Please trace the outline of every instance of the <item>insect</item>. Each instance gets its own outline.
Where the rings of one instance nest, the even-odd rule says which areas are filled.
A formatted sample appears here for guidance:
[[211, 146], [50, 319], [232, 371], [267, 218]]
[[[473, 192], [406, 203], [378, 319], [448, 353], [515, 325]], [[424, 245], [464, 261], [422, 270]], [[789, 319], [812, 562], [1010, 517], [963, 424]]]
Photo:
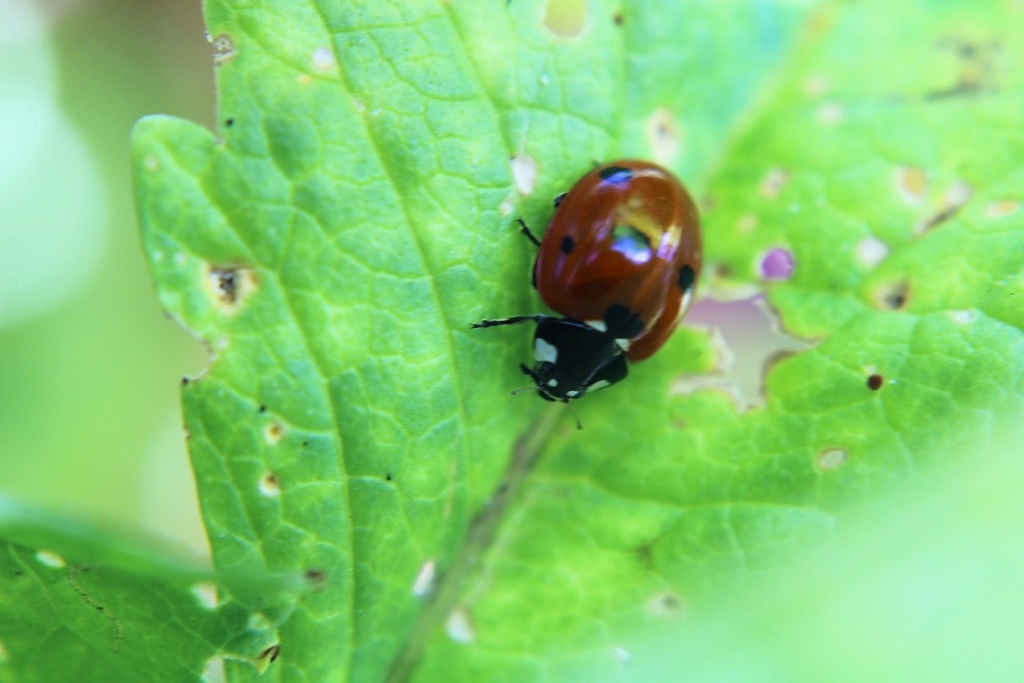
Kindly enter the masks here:
[[533, 368], [520, 364], [521, 371], [534, 381], [538, 395], [548, 401], [567, 402], [620, 381], [627, 376], [629, 363], [642, 361], [658, 351], [678, 325], [690, 303], [701, 266], [701, 239], [697, 209], [687, 191], [671, 173], [656, 164], [643, 161], [616, 161], [599, 166], [582, 177], [569, 191], [555, 199], [555, 210], [541, 241], [519, 220], [524, 234], [539, 248], [533, 270], [533, 283], [544, 303], [562, 317], [538, 314], [479, 321], [474, 329], [535, 322]]

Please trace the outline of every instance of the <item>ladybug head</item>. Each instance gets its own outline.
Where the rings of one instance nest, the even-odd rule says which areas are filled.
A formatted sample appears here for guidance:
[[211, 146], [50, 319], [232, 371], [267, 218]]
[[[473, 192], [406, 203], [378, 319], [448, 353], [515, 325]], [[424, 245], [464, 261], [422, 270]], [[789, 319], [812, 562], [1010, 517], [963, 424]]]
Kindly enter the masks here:
[[538, 394], [543, 400], [566, 403], [581, 397], [589, 391], [597, 390], [618, 382], [627, 375], [628, 365], [621, 349], [612, 336], [589, 325], [570, 319], [545, 318], [538, 324], [534, 338], [534, 348], [535, 364], [533, 369], [521, 364], [521, 370], [535, 382]]
[[538, 396], [546, 401], [555, 402], [566, 402], [581, 397], [586, 391], [586, 387], [574, 387], [562, 383], [558, 377], [558, 368], [555, 363], [547, 362], [538, 362], [533, 370], [524, 364], [520, 364], [521, 371], [536, 383]]

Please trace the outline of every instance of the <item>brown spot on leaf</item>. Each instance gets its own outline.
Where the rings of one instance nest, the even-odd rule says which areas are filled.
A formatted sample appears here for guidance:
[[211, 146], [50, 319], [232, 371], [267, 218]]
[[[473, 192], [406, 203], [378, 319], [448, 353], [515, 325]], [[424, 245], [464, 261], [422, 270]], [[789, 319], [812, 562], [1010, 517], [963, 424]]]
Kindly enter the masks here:
[[874, 302], [877, 308], [884, 310], [902, 310], [906, 307], [911, 295], [910, 283], [904, 280], [888, 283], [876, 289], [874, 295]]
[[838, 467], [845, 463], [848, 458], [848, 453], [845, 449], [836, 447], [830, 447], [820, 451], [817, 458], [818, 466], [823, 470], [830, 470]]
[[226, 33], [222, 33], [212, 39], [214, 54], [213, 61], [215, 66], [219, 66], [229, 61], [235, 57], [236, 53], [235, 45], [231, 36]]
[[647, 142], [656, 160], [665, 165], [670, 165], [679, 157], [682, 147], [683, 138], [682, 131], [676, 117], [667, 108], [658, 108], [649, 115], [645, 124]]
[[248, 295], [256, 289], [257, 281], [254, 271], [245, 267], [234, 265], [211, 265], [207, 267], [206, 290], [219, 308], [227, 312], [233, 312], [238, 309]]

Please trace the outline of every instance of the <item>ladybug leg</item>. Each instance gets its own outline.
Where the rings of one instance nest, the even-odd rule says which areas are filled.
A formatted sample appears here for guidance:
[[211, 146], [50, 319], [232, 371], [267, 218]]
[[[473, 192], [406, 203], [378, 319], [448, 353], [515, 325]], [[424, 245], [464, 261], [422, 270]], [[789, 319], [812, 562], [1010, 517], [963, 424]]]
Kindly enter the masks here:
[[553, 200], [553, 207], [557, 209], [561, 204], [568, 192], [563, 192], [556, 196]]
[[529, 377], [536, 382], [539, 382], [538, 375], [530, 368], [524, 364], [520, 362], [520, 369], [523, 374]]
[[472, 325], [470, 329], [487, 328], [499, 326], [519, 324], [529, 321], [533, 321], [539, 323], [549, 318], [549, 316], [539, 315], [529, 315], [525, 316], [516, 316], [504, 319], [498, 319], [494, 320], [486, 319]]
[[516, 219], [519, 224], [521, 228], [521, 231], [535, 246], [540, 247], [540, 241], [533, 233], [523, 220], [521, 219]]

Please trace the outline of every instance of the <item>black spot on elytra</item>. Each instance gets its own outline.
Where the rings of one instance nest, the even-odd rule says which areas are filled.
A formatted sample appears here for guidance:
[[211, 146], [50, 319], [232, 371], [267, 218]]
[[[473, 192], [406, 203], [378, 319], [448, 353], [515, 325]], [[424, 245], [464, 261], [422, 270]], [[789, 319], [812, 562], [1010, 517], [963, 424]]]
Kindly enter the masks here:
[[635, 177], [635, 172], [627, 168], [614, 166], [610, 166], [600, 170], [599, 175], [601, 179], [611, 183], [617, 184], [629, 182]]
[[607, 327], [607, 333], [615, 339], [631, 339], [644, 330], [645, 325], [642, 319], [625, 305], [619, 304], [612, 304], [605, 310], [604, 321]]
[[679, 272], [677, 283], [680, 289], [684, 292], [686, 292], [693, 287], [696, 277], [696, 273], [692, 266], [688, 264], [682, 266]]
[[574, 239], [570, 236], [567, 235], [562, 238], [561, 242], [560, 247], [561, 252], [566, 255], [571, 254], [575, 247]]

